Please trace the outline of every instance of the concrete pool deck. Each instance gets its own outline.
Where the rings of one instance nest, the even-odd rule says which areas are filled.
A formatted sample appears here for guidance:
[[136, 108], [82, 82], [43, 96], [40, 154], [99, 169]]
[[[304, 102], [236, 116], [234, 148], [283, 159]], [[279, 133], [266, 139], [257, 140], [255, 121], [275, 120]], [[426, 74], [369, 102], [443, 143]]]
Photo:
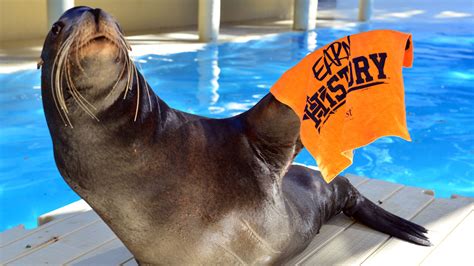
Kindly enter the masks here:
[[[342, 214], [337, 215], [321, 228], [320, 232], [303, 252], [287, 265], [450, 265], [466, 265], [472, 262], [471, 245], [474, 234], [474, 198], [454, 196], [450, 199], [442, 198], [434, 198], [432, 191], [353, 175], [347, 175], [351, 182], [367, 197], [393, 213], [426, 227], [433, 246], [425, 247], [414, 245], [375, 231], [354, 221]], [[43, 225], [31, 230], [26, 230], [20, 226], [8, 230], [0, 234], [0, 265], [46, 264], [51, 265], [136, 265], [133, 256], [100, 218], [84, 201], [80, 200], [57, 210], [41, 216], [38, 221]]]

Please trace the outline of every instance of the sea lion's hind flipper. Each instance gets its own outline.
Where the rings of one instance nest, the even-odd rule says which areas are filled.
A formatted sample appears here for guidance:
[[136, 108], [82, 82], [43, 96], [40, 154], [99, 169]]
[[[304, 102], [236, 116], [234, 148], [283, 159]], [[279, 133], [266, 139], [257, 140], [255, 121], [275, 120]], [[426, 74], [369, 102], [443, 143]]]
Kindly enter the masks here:
[[361, 195], [358, 193], [358, 198], [352, 206], [344, 210], [344, 213], [348, 216], [352, 217], [357, 221], [370, 227], [376, 230], [412, 243], [424, 246], [432, 246], [426, 234], [428, 230], [421, 226], [397, 216], [386, 211], [382, 208]]

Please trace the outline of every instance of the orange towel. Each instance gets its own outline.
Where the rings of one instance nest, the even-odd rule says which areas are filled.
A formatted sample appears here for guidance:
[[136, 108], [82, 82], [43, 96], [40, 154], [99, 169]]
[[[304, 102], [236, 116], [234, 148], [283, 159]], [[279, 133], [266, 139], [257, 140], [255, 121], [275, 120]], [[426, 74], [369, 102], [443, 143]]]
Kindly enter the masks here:
[[286, 72], [271, 88], [271, 92], [278, 100], [292, 108], [301, 119], [301, 139], [304, 145], [316, 160], [324, 178], [328, 182], [353, 163], [353, 150], [370, 143], [383, 136], [398, 136], [410, 142], [410, 138], [406, 124], [402, 70], [402, 66], [411, 67], [413, 59], [413, 49], [410, 34], [388, 30], [376, 30], [348, 36], [326, 45], [303, 58], [298, 64]]

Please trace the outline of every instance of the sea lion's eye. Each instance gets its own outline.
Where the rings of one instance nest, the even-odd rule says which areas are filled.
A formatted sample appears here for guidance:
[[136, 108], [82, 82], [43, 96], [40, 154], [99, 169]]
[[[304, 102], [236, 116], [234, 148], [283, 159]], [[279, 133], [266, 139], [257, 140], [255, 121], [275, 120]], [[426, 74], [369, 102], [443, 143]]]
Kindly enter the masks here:
[[54, 35], [58, 35], [60, 32], [62, 28], [62, 25], [60, 23], [56, 23], [54, 24], [53, 25], [51, 31]]

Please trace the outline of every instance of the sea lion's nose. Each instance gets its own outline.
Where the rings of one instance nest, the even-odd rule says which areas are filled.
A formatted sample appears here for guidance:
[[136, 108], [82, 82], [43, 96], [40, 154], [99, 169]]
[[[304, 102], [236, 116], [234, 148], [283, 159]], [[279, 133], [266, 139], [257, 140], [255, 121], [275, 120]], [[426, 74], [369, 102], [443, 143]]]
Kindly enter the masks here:
[[97, 9], [92, 9], [88, 10], [90, 12], [94, 15], [94, 19], [96, 24], [100, 23], [99, 22], [100, 17], [102, 10], [99, 8], [95, 8]]

